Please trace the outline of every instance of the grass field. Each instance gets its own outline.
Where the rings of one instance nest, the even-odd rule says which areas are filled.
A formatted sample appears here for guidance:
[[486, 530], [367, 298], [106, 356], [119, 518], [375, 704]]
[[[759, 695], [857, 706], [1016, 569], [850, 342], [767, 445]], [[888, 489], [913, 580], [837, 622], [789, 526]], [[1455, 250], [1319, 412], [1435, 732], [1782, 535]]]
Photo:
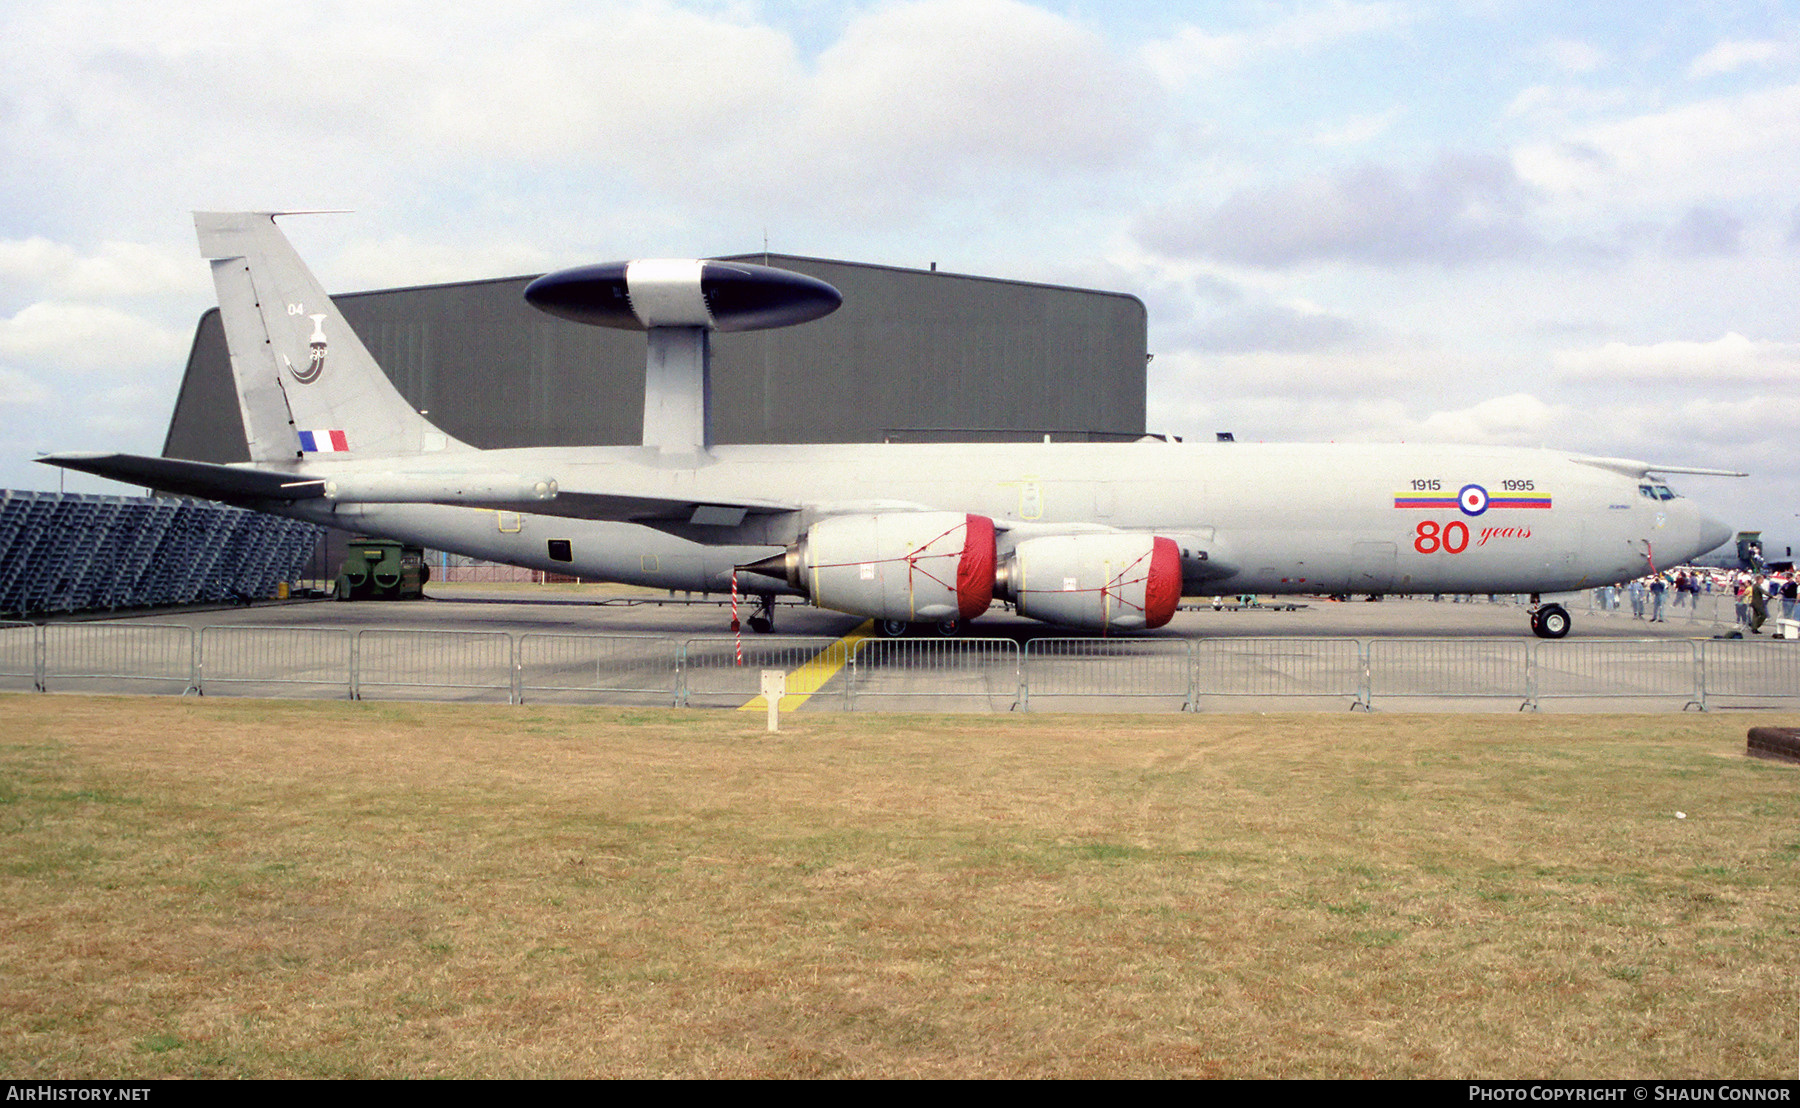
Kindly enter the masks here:
[[1743, 757], [1752, 723], [1800, 723], [1794, 715], [997, 717], [801, 714], [767, 737], [761, 714], [14, 695], [0, 753], [0, 1071], [12, 1078], [210, 1076], [1431, 1076], [1795, 1077], [1800, 957], [1800, 769]]

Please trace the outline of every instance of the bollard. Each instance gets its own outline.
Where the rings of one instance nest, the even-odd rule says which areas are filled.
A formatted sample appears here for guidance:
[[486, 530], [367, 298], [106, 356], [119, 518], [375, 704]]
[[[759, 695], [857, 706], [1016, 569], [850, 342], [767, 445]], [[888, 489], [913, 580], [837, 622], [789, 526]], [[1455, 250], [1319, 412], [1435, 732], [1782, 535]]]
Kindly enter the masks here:
[[761, 670], [761, 690], [767, 705], [767, 731], [771, 733], [778, 732], [780, 703], [785, 693], [785, 684], [786, 672], [778, 669]]

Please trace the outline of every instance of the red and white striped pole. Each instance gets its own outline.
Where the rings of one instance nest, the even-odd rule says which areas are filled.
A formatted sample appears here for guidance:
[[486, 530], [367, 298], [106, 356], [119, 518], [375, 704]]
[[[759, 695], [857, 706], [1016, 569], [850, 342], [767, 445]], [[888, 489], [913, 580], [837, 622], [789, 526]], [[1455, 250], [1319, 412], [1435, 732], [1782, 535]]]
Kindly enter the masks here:
[[738, 607], [738, 591], [737, 572], [734, 566], [731, 579], [731, 628], [736, 639], [735, 648], [735, 665], [741, 667], [743, 663], [742, 643]]

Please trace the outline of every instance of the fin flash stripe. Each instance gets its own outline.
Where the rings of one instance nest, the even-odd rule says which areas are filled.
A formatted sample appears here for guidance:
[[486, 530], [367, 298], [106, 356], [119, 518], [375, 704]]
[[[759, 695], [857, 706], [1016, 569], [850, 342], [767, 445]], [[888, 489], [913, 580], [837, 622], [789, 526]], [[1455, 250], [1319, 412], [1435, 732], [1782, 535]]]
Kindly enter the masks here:
[[349, 452], [347, 437], [345, 430], [331, 429], [333, 430], [303, 430], [298, 432], [303, 452]]

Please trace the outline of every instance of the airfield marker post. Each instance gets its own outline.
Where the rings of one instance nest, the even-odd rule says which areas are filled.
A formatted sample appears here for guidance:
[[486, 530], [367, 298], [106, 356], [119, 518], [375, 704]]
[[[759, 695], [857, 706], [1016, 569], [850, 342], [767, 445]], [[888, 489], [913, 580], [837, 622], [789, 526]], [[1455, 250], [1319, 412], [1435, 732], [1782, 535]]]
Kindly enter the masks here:
[[786, 671], [778, 669], [766, 669], [761, 671], [761, 690], [767, 706], [767, 732], [774, 733], [779, 731], [779, 713], [781, 700], [785, 693]]

